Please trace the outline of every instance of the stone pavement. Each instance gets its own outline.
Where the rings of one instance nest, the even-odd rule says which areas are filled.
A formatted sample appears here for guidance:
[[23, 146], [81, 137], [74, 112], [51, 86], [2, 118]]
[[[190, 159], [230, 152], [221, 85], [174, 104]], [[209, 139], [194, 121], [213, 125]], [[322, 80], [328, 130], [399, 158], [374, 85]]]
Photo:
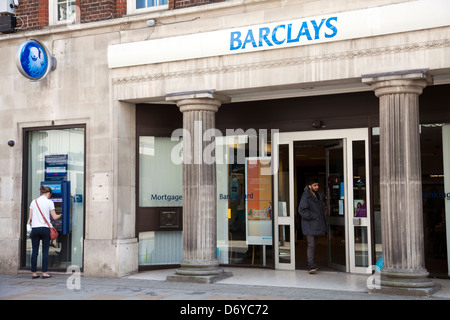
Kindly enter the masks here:
[[233, 276], [213, 284], [170, 283], [165, 281], [166, 275], [173, 274], [174, 270], [164, 270], [141, 272], [137, 274], [120, 278], [94, 278], [81, 276], [61, 274], [55, 274], [49, 279], [31, 279], [31, 273], [12, 275], [0, 275], [0, 300], [170, 300], [195, 301], [227, 301], [235, 303], [247, 301], [263, 301], [284, 300], [288, 301], [301, 300], [428, 300], [450, 300], [450, 280], [442, 279], [434, 279], [442, 288], [430, 298], [416, 298], [400, 296], [390, 296], [378, 294], [368, 294], [366, 284], [369, 276], [325, 271], [310, 276], [306, 271], [288, 271], [242, 268], [229, 268], [225, 271], [233, 272]]

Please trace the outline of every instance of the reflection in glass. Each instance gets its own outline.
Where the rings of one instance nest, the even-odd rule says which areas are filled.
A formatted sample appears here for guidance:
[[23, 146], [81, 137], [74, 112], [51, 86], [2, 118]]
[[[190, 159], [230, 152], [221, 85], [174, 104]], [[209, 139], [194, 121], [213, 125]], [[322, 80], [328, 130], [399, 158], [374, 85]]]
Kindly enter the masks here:
[[363, 226], [355, 226], [354, 229], [354, 235], [355, 257], [355, 266], [358, 267], [367, 267], [369, 266], [368, 255], [368, 244], [367, 227]]
[[[182, 207], [183, 203], [182, 196], [182, 141], [172, 141], [170, 137], [139, 136], [139, 207]], [[183, 247], [181, 231], [148, 231], [139, 233], [139, 266], [156, 265], [165, 265], [178, 264], [182, 259], [182, 249]]]
[[289, 146], [286, 144], [278, 146], [279, 150], [279, 160], [278, 183], [278, 196], [279, 200], [278, 209], [278, 215], [281, 217], [286, 217], [290, 216], [289, 207]]
[[170, 137], [139, 136], [139, 207], [165, 207], [182, 206], [182, 169], [181, 160], [174, 156], [174, 151], [181, 150], [180, 146], [182, 142], [176, 141], [172, 141]]
[[279, 263], [290, 263], [291, 261], [291, 247], [290, 242], [291, 244], [290, 226], [288, 225], [279, 225]]
[[365, 152], [365, 141], [353, 141], [353, 206], [353, 211], [354, 217], [367, 218], [366, 197], [366, 181]]
[[346, 258], [345, 227], [345, 213], [346, 211], [344, 206], [345, 200], [344, 172], [343, 151], [343, 143], [340, 139], [337, 144], [328, 146], [326, 149], [326, 156], [327, 184], [328, 182], [327, 188], [329, 217], [328, 222], [329, 229], [328, 238], [328, 251], [329, 266], [344, 271], [346, 270]]
[[372, 181], [371, 186], [372, 198], [373, 228], [372, 230], [373, 234], [373, 238], [375, 249], [375, 262], [379, 261], [382, 257], [382, 246], [381, 223], [381, 215], [380, 192], [380, 159], [379, 132], [379, 128], [375, 127], [372, 130], [371, 148], [372, 147], [371, 153], [372, 155], [371, 159], [372, 163], [371, 167], [372, 175]]
[[[272, 240], [266, 244], [255, 242], [254, 232], [255, 226], [259, 228], [264, 224], [264, 230], [272, 231], [273, 225], [271, 192], [267, 193], [263, 199], [252, 188], [257, 187], [265, 190], [267, 186], [271, 187], [272, 176], [260, 176], [249, 171], [255, 168], [247, 163], [248, 157], [256, 155], [270, 156], [270, 143], [257, 143], [262, 141], [260, 137], [243, 134], [234, 136], [216, 137], [216, 170], [217, 192], [217, 235], [218, 257], [220, 264], [259, 266], [272, 266], [274, 261]], [[266, 200], [258, 210], [254, 210], [255, 200]], [[247, 185], [250, 178], [250, 187]], [[245, 213], [247, 207], [249, 212]], [[262, 229], [256, 232], [260, 233]]]

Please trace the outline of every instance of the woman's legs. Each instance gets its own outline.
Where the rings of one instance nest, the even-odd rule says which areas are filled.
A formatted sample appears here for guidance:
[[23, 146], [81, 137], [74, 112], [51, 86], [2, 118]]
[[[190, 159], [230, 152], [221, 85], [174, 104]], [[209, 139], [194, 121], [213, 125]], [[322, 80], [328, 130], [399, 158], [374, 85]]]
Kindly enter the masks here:
[[40, 244], [40, 240], [42, 240], [43, 247], [42, 248], [42, 268], [43, 276], [48, 276], [47, 272], [48, 270], [48, 262], [50, 239], [50, 229], [45, 227], [39, 228], [33, 228], [31, 233], [32, 249], [31, 262], [31, 266], [32, 276], [35, 277], [37, 276], [37, 260], [39, 249]]
[[47, 272], [48, 270], [49, 253], [50, 239], [50, 229], [45, 227], [42, 231], [42, 246], [43, 244], [42, 252], [43, 256], [42, 263], [42, 268], [43, 276], [48, 276]]
[[31, 270], [34, 276], [32, 277], [37, 276], [36, 271], [37, 273], [37, 258], [39, 250], [40, 240], [40, 233], [37, 228], [33, 228], [30, 236], [31, 238], [32, 246], [31, 265]]

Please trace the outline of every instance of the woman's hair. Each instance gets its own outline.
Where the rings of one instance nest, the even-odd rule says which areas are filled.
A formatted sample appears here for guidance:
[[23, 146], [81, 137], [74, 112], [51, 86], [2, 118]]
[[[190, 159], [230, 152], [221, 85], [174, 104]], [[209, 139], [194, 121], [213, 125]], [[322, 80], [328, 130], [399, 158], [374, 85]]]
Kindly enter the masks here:
[[45, 186], [41, 186], [40, 188], [41, 194], [44, 194], [50, 192], [51, 195], [52, 193], [52, 192], [51, 188]]

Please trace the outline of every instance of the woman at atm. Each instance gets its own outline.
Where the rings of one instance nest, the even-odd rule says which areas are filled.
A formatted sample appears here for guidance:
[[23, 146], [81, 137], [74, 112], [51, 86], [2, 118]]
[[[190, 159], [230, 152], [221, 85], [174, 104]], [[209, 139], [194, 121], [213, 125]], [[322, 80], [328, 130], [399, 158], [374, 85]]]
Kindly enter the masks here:
[[31, 266], [32, 276], [33, 279], [40, 278], [37, 274], [37, 258], [39, 250], [40, 242], [42, 239], [42, 278], [45, 279], [52, 277], [47, 273], [48, 269], [48, 261], [50, 241], [50, 230], [46, 222], [51, 225], [50, 216], [55, 220], [59, 219], [61, 216], [56, 213], [53, 201], [49, 200], [52, 195], [52, 191], [51, 188], [42, 185], [40, 189], [42, 195], [38, 198], [33, 200], [30, 205], [29, 218], [27, 224], [31, 224], [32, 230], [30, 235], [32, 244]]

